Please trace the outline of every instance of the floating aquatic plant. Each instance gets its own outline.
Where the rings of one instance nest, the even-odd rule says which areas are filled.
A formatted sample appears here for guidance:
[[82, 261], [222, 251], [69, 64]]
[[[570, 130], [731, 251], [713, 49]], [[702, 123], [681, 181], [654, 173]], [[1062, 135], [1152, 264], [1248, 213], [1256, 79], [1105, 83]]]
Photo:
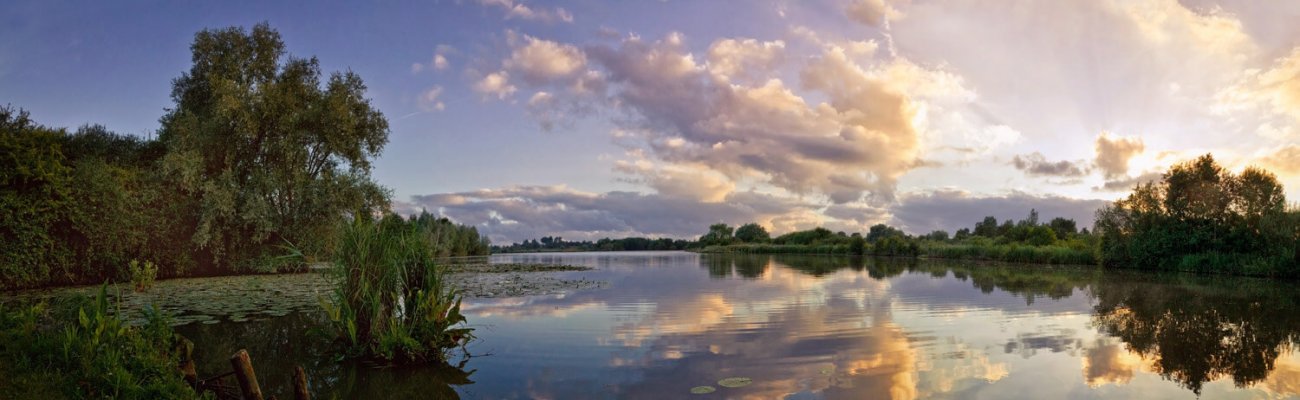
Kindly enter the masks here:
[[746, 386], [752, 384], [752, 379], [747, 377], [730, 377], [718, 381], [718, 385], [723, 387], [732, 388], [736, 388]]
[[690, 393], [695, 394], [706, 394], [715, 392], [717, 389], [712, 386], [703, 385], [705, 386], [697, 386], [690, 389]]

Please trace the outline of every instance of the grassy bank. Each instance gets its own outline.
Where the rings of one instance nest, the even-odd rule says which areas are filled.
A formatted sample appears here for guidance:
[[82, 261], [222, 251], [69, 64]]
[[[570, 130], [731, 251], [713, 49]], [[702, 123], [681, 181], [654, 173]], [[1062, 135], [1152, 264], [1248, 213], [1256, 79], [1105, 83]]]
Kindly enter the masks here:
[[188, 357], [188, 342], [174, 334], [167, 320], [153, 313], [144, 326], [130, 326], [110, 312], [113, 306], [107, 299], [105, 287], [95, 299], [82, 298], [55, 304], [13, 305], [0, 305], [0, 398], [44, 398], [188, 399], [199, 397], [185, 381], [178, 367], [182, 359]]

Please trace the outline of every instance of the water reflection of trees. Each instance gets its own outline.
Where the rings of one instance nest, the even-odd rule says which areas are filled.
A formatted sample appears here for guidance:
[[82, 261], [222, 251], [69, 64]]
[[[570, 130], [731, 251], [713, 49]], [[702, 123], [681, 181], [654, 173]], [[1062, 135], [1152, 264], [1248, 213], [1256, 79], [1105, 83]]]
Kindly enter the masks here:
[[[994, 263], [935, 261], [922, 261], [911, 258], [883, 258], [835, 256], [773, 255], [760, 257], [770, 257], [775, 264], [814, 276], [823, 276], [844, 269], [865, 270], [872, 279], [882, 280], [896, 277], [906, 273], [922, 273], [938, 278], [950, 275], [961, 281], [969, 281], [983, 293], [991, 293], [995, 290], [1001, 290], [1024, 298], [1027, 304], [1032, 304], [1036, 298], [1045, 297], [1056, 300], [1070, 297], [1077, 291], [1083, 291], [1096, 282], [1102, 271], [1094, 268], [1031, 266]], [[725, 258], [715, 258], [712, 262], [725, 263]]]
[[329, 393], [341, 398], [393, 399], [420, 398], [455, 399], [460, 397], [452, 387], [471, 383], [471, 372], [449, 366], [376, 369], [367, 365], [337, 361], [330, 339], [316, 331], [324, 323], [322, 314], [300, 312], [281, 317], [239, 323], [225, 322], [211, 325], [193, 324], [182, 327], [177, 331], [195, 343], [194, 355], [200, 377], [216, 375], [230, 370], [228, 357], [239, 349], [247, 349], [252, 357], [261, 388], [267, 393], [284, 397], [291, 393], [291, 380], [294, 367], [300, 364], [308, 374], [310, 390], [318, 395]]
[[1190, 278], [1185, 276], [1169, 276], [1152, 279], [1153, 275], [1107, 272], [1094, 290], [1098, 300], [1093, 320], [1101, 330], [1122, 340], [1131, 351], [1150, 361], [1155, 372], [1199, 394], [1204, 383], [1230, 376], [1238, 387], [1250, 386], [1268, 377], [1280, 355], [1290, 352], [1299, 339], [1300, 317], [1294, 284], [1262, 280], [1215, 277]]

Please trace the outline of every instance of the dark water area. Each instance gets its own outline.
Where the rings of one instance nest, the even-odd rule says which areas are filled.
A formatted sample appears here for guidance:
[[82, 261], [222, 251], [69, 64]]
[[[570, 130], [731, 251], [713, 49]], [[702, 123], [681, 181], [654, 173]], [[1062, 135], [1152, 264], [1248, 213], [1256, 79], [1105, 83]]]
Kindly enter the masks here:
[[[305, 366], [316, 398], [606, 399], [731, 398], [774, 399], [872, 399], [1295, 398], [1300, 395], [1300, 356], [1293, 346], [1300, 341], [1299, 285], [1294, 282], [1057, 267], [815, 256], [705, 255], [677, 252], [516, 254], [493, 256], [492, 262], [578, 264], [596, 269], [559, 273], [559, 278], [608, 280], [608, 287], [561, 295], [467, 300], [464, 311], [479, 335], [463, 368], [378, 368], [335, 361], [326, 339], [314, 333], [321, 317], [313, 311], [296, 311], [281, 317], [188, 324], [177, 329], [196, 343], [201, 377], [230, 369], [226, 358], [240, 347], [249, 349], [265, 392], [286, 397], [294, 364]], [[753, 384], [734, 388], [719, 386], [719, 379], [749, 377]], [[706, 384], [717, 389], [710, 394], [691, 394], [691, 388]]]

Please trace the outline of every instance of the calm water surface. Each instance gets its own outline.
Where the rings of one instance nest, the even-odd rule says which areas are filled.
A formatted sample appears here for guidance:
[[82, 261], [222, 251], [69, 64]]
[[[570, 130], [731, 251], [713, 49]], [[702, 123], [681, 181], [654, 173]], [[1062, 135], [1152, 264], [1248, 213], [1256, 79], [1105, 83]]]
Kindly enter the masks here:
[[[305, 365], [318, 398], [604, 399], [731, 398], [774, 399], [1060, 399], [1105, 398], [1176, 399], [1295, 398], [1300, 395], [1300, 358], [1292, 344], [1300, 343], [1299, 286], [1291, 282], [997, 264], [858, 259], [817, 256], [727, 256], [669, 252], [493, 255], [492, 262], [549, 262], [588, 265], [596, 270], [562, 273], [562, 277], [606, 280], [609, 287], [559, 296], [467, 300], [465, 309], [479, 336], [463, 369], [377, 369], [338, 363], [311, 333], [320, 317], [306, 311], [260, 321], [186, 325], [179, 330], [197, 343], [202, 376], [228, 369], [225, 358], [241, 346], [249, 349], [267, 392], [286, 394], [292, 365]], [[753, 378], [752, 385], [701, 395], [690, 395], [690, 388], [737, 376]]]

